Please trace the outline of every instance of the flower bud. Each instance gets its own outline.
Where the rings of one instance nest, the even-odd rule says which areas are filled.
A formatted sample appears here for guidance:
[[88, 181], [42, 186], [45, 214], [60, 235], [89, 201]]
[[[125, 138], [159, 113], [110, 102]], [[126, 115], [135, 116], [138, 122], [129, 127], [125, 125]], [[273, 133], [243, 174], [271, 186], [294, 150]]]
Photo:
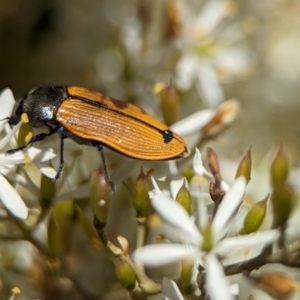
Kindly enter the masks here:
[[189, 183], [195, 175], [193, 168], [194, 167], [189, 166], [191, 167], [187, 167], [183, 169], [181, 173], [183, 177], [185, 177]]
[[276, 272], [270, 272], [257, 276], [249, 276], [250, 279], [254, 281], [257, 285], [257, 286], [261, 288], [273, 297], [277, 299], [290, 299], [295, 293], [297, 289], [297, 282], [286, 275], [287, 274]]
[[294, 205], [294, 195], [292, 190], [289, 186], [285, 185], [281, 185], [283, 186], [276, 187], [273, 191], [271, 199], [272, 200], [273, 208], [274, 215], [273, 228], [277, 228], [285, 225], [293, 209]]
[[56, 186], [55, 181], [51, 178], [48, 177], [42, 173], [41, 176], [41, 181], [40, 185], [41, 195], [42, 197], [41, 204], [43, 208], [49, 208], [51, 205], [52, 201], [54, 198], [56, 194]]
[[133, 290], [135, 286], [136, 282], [136, 275], [132, 267], [128, 262], [124, 261], [119, 261], [116, 265], [116, 270], [115, 268], [116, 274], [116, 275], [121, 285], [127, 289], [128, 290]]
[[101, 247], [101, 243], [99, 239], [96, 231], [91, 221], [79, 207], [77, 205], [77, 212], [79, 216], [79, 218], [80, 224], [84, 232], [93, 246], [97, 249], [100, 249]]
[[251, 178], [251, 164], [252, 166], [251, 159], [251, 146], [241, 161], [238, 167], [236, 174], [236, 178], [240, 176], [244, 176], [247, 182], [249, 182]]
[[137, 217], [144, 217], [148, 216], [150, 205], [149, 190], [150, 192], [150, 185], [149, 181], [147, 177], [144, 173], [142, 167], [141, 170], [134, 187], [133, 205], [137, 212]]
[[105, 173], [101, 167], [93, 172], [91, 182], [91, 205], [94, 213], [101, 223], [102, 222], [106, 222], [108, 215], [111, 197], [111, 186], [109, 182], [107, 180]]
[[180, 279], [180, 283], [181, 289], [188, 293], [193, 292], [190, 290], [194, 287], [191, 286], [191, 282], [193, 274], [194, 268], [194, 263], [193, 261], [189, 259], [184, 259], [186, 260], [182, 260], [182, 269]]
[[239, 106], [237, 101], [235, 100], [229, 100], [224, 102], [216, 109], [216, 110], [214, 115], [210, 121], [202, 128], [202, 133], [204, 138], [211, 138], [215, 136], [221, 132], [226, 128], [235, 120], [239, 110]]
[[210, 222], [208, 222], [208, 224], [203, 228], [202, 233], [203, 239], [202, 250], [205, 252], [210, 252], [213, 247], [214, 244], [213, 237], [212, 227]]
[[171, 82], [168, 86], [166, 86], [160, 91], [159, 96], [162, 111], [164, 120], [167, 125], [170, 125], [174, 123], [178, 120], [179, 110], [179, 106], [180, 104], [178, 96]]
[[269, 194], [265, 199], [254, 204], [253, 206], [246, 216], [244, 221], [244, 225], [243, 229], [238, 233], [242, 235], [245, 234], [249, 234], [257, 231], [265, 218], [267, 206], [267, 201], [269, 197]]
[[191, 215], [191, 196], [189, 191], [187, 187], [186, 186], [185, 179], [184, 181], [176, 196], [175, 200], [186, 210], [189, 215]]
[[52, 259], [57, 258], [60, 252], [61, 248], [61, 237], [58, 226], [53, 213], [50, 216], [49, 222], [48, 225], [48, 236], [47, 234], [48, 241], [48, 245], [49, 253]]
[[165, 34], [166, 38], [171, 38], [179, 35], [182, 27], [182, 19], [181, 13], [182, 11], [178, 1], [176, 0], [171, 0], [173, 1], [168, 1], [167, 6], [166, 17], [166, 21]]
[[218, 157], [214, 150], [212, 148], [208, 147], [207, 148], [207, 163], [209, 168], [211, 172], [214, 176], [218, 174], [220, 174], [220, 170], [218, 161]]
[[[59, 238], [59, 241], [58, 241], [60, 249], [64, 250], [68, 249], [71, 237], [71, 232], [73, 228], [74, 217], [75, 213], [75, 208], [74, 203], [71, 199], [67, 201], [63, 201], [52, 207], [52, 213], [51, 217], [53, 220], [50, 219], [50, 223], [52, 222], [53, 224], [49, 224], [49, 228], [53, 227], [53, 235], [57, 235], [52, 237], [54, 240]], [[49, 236], [49, 231], [48, 234]]]
[[274, 158], [271, 165], [271, 180], [272, 184], [275, 188], [282, 185], [286, 182], [289, 172], [289, 165], [287, 156], [286, 152], [285, 152], [282, 144], [280, 144], [278, 148]]

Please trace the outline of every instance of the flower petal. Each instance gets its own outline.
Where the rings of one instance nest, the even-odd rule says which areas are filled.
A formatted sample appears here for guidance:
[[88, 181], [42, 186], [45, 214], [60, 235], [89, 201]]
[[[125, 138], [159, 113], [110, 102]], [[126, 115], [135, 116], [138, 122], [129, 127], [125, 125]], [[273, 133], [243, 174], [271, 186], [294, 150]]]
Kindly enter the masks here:
[[228, 190], [225, 195], [218, 209], [212, 224], [213, 231], [214, 237], [216, 242], [225, 236], [229, 228], [229, 226], [234, 219], [233, 216], [237, 211], [242, 201], [245, 192], [246, 184], [246, 179], [242, 176], [236, 179], [232, 185]]
[[197, 28], [208, 35], [217, 27], [224, 18], [226, 14], [226, 11], [228, 4], [226, 1], [208, 1], [202, 8], [198, 18], [196, 24], [195, 24]]
[[214, 111], [210, 109], [206, 109], [208, 110], [202, 110], [195, 113], [177, 122], [170, 127], [177, 133], [184, 136], [187, 135], [194, 133], [199, 133], [201, 128], [210, 121], [214, 114]]
[[163, 243], [161, 244], [154, 244], [145, 246], [136, 250], [133, 254], [133, 259], [136, 263], [140, 263], [144, 265], [149, 266], [156, 267], [176, 262], [188, 257], [190, 258], [196, 255], [192, 248], [188, 247], [184, 245], [176, 244], [171, 244]]
[[176, 86], [177, 86], [182, 90], [189, 90], [194, 82], [194, 80], [198, 63], [198, 58], [195, 54], [191, 53], [185, 53], [179, 60], [176, 67]]
[[[262, 248], [275, 241], [279, 236], [278, 230], [269, 230], [269, 231], [253, 233], [253, 234], [239, 236], [235, 237], [227, 238], [221, 241], [215, 246], [214, 251], [222, 256], [226, 256], [229, 252], [235, 251], [235, 256], [237, 255], [237, 251], [242, 252], [243, 255], [242, 260], [248, 259], [255, 256], [259, 254]], [[248, 255], [245, 258], [245, 252]], [[251, 248], [256, 251], [251, 251]]]
[[27, 149], [26, 150], [28, 155], [32, 161], [43, 162], [50, 160], [57, 156], [53, 149], [54, 148], [42, 149], [44, 148], [39, 148], [32, 146]]
[[39, 169], [41, 172], [42, 173], [49, 178], [50, 178], [54, 179], [57, 173], [57, 170], [56, 170], [48, 164], [46, 162], [42, 162], [40, 163], [36, 163], [36, 165]]
[[1, 106], [0, 115], [0, 120], [2, 120], [6, 118], [9, 118], [11, 115], [14, 107], [15, 101], [12, 91], [8, 88], [5, 88], [0, 95], [0, 108]]
[[18, 130], [22, 124], [22, 121], [20, 121], [4, 138], [0, 141], [0, 149], [1, 149], [9, 143], [12, 139], [15, 134]]
[[12, 214], [18, 218], [22, 219], [26, 219], [28, 215], [28, 209], [23, 201], [19, 195], [16, 191], [2, 175], [0, 173], [0, 199], [3, 204], [7, 210], [9, 210]]
[[234, 300], [234, 299], [230, 293], [229, 284], [225, 276], [223, 269], [221, 265], [217, 259], [214, 254], [209, 254], [208, 256], [207, 254], [205, 261], [206, 277], [206, 281], [207, 291], [209, 295], [211, 300], [220, 300], [218, 299], [227, 300]]
[[18, 151], [12, 154], [7, 154], [1, 153], [0, 156], [0, 166], [6, 166], [20, 164], [25, 163], [25, 159], [24, 155], [22, 151]]
[[215, 70], [209, 61], [205, 60], [201, 60], [201, 65], [200, 63], [197, 72], [197, 76], [198, 80], [196, 86], [199, 93], [207, 104], [212, 108], [216, 107], [225, 100], [224, 93], [219, 82], [219, 80]]
[[183, 241], [189, 242], [195, 245], [199, 245], [202, 238], [200, 234], [198, 229], [194, 223], [191, 218], [182, 206], [176, 202], [168, 195], [164, 193], [153, 190], [151, 194], [150, 194], [152, 206], [161, 217], [165, 221], [170, 224], [185, 232], [182, 236]]
[[200, 176], [204, 176], [206, 178], [210, 181], [213, 181], [214, 179], [213, 175], [206, 170], [203, 165], [201, 152], [200, 151], [197, 147], [195, 150], [195, 153], [193, 163], [194, 172], [198, 175]]
[[187, 187], [187, 183], [185, 179], [178, 179], [176, 180], [172, 180], [170, 183], [170, 191], [173, 199], [175, 199], [177, 195], [178, 192], [184, 183]]
[[162, 286], [163, 294], [166, 299], [175, 300], [184, 300], [184, 299], [178, 287], [174, 281], [164, 277], [162, 281]]

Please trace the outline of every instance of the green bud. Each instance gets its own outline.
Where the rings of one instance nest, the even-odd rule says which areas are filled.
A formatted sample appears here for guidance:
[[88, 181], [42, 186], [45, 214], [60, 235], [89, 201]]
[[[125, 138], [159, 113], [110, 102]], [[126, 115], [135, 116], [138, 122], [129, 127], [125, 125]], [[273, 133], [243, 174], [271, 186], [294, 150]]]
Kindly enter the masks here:
[[102, 222], [106, 222], [108, 215], [111, 197], [111, 186], [107, 179], [104, 171], [100, 168], [93, 172], [91, 180], [91, 205], [94, 213], [98, 219]]
[[115, 269], [117, 277], [121, 285], [130, 291], [134, 289], [136, 284], [136, 275], [132, 267], [128, 262], [124, 261], [121, 261], [116, 264], [116, 269]]
[[243, 229], [238, 233], [242, 235], [245, 234], [249, 234], [257, 231], [265, 218], [267, 206], [267, 201], [269, 197], [269, 195], [267, 195], [265, 199], [254, 204], [253, 206], [246, 216], [244, 221], [244, 225]]
[[183, 169], [181, 173], [183, 177], [185, 177], [189, 183], [191, 181], [195, 174], [193, 168], [194, 167], [185, 167], [187, 168]]
[[56, 194], [56, 185], [54, 180], [53, 179], [46, 176], [42, 173], [41, 178], [41, 185], [40, 183], [41, 189], [40, 187], [42, 198], [41, 204], [43, 208], [49, 208], [51, 205], [52, 201]]
[[184, 181], [176, 196], [175, 200], [186, 210], [189, 215], [191, 215], [191, 196], [189, 191], [186, 186], [185, 179]]
[[164, 87], [161, 91], [159, 95], [161, 107], [163, 115], [164, 120], [167, 125], [170, 125], [174, 123], [178, 120], [179, 110], [179, 99], [177, 94], [172, 84], [172, 83]]
[[148, 216], [149, 213], [150, 203], [149, 193], [150, 189], [150, 184], [148, 178], [144, 173], [142, 168], [134, 186], [133, 205], [137, 212], [137, 217], [144, 217]]
[[280, 144], [278, 148], [274, 158], [271, 165], [271, 180], [272, 184], [275, 188], [285, 184], [286, 181], [288, 177], [289, 171], [289, 165], [287, 155], [284, 150], [282, 144]]
[[180, 286], [182, 290], [188, 293], [191, 293], [193, 288], [191, 285], [192, 276], [193, 276], [194, 263], [192, 260], [186, 259], [184, 260], [182, 260], [182, 269], [180, 279]]
[[202, 231], [203, 240], [202, 249], [205, 252], [210, 252], [213, 247], [214, 243], [213, 239], [212, 228], [211, 223], [209, 222]]
[[284, 185], [274, 188], [271, 199], [272, 200], [274, 216], [273, 227], [274, 228], [285, 226], [286, 222], [287, 222], [292, 211], [294, 206], [294, 197], [292, 189], [288, 186], [287, 185]]
[[251, 164], [252, 166], [251, 159], [251, 146], [241, 161], [239, 165], [236, 173], [236, 177], [234, 178], [237, 178], [241, 176], [244, 176], [248, 183], [250, 181], [251, 177]]
[[61, 249], [60, 236], [59, 230], [53, 214], [52, 215], [51, 213], [50, 218], [48, 225], [48, 236], [47, 234], [48, 239], [48, 243], [49, 253], [52, 259], [53, 258], [57, 258], [59, 255]]
[[77, 207], [77, 210], [79, 217], [80, 224], [84, 232], [93, 246], [98, 249], [102, 248], [101, 247], [101, 243], [99, 239], [96, 231], [91, 221], [79, 207]]
[[73, 231], [75, 209], [73, 201], [69, 200], [70, 201], [65, 201], [61, 202], [53, 207], [52, 210], [52, 216], [54, 220], [55, 224], [57, 228], [57, 236], [60, 240], [60, 247], [63, 251], [68, 249], [72, 237], [71, 235], [72, 229]]

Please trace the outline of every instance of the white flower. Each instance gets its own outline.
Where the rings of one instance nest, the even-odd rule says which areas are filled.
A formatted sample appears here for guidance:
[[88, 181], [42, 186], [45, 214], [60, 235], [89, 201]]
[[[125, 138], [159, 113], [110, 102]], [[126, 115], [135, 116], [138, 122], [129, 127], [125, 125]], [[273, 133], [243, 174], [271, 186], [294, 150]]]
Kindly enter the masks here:
[[224, 25], [220, 31], [223, 21], [235, 11], [234, 3], [229, 1], [215, 0], [211, 0], [206, 2], [204, 6], [199, 6], [199, 8], [191, 3], [185, 2], [181, 5], [183, 14], [182, 21], [182, 38], [177, 40], [182, 50], [182, 55], [179, 60], [176, 67], [176, 82], [179, 88], [185, 90], [189, 90], [195, 84], [197, 90], [202, 99], [212, 108], [223, 102], [225, 98], [220, 82], [221, 79], [226, 81], [246, 76], [252, 73], [253, 66], [252, 57], [241, 43], [244, 37], [244, 35], [238, 24]]
[[[30, 147], [23, 151], [17, 151], [16, 153], [8, 155], [4, 153], [0, 153], [0, 199], [5, 208], [16, 217], [22, 219], [26, 219], [28, 215], [28, 209], [24, 202], [14, 187], [11, 186], [7, 179], [8, 179], [25, 187], [31, 191], [37, 190], [33, 186], [31, 179], [16, 173], [16, 165], [27, 164], [33, 161], [42, 171], [45, 166], [45, 162], [56, 156], [52, 148], [45, 149], [44, 151], [35, 147]], [[12, 113], [15, 102], [12, 92], [8, 89], [5, 89], [0, 96], [0, 105], [1, 109], [0, 114], [0, 130], [1, 136], [0, 145], [0, 149], [8, 149], [8, 143], [13, 148], [18, 147], [14, 136], [15, 134], [21, 126], [21, 121], [11, 131], [11, 129], [7, 122]]]
[[184, 300], [183, 296], [182, 296], [180, 291], [178, 287], [175, 282], [167, 278], [163, 278], [162, 283], [162, 287], [163, 293], [166, 299], [175, 300]]
[[[27, 207], [19, 195], [2, 174], [6, 173], [7, 169], [11, 169], [14, 162], [20, 160], [20, 155], [14, 155], [14, 157], [7, 157], [7, 159], [4, 155], [0, 155], [0, 200], [7, 210], [11, 213], [16, 217], [22, 219], [26, 219], [28, 215], [28, 209]], [[10, 116], [12, 112], [15, 102], [12, 93], [9, 89], [5, 89], [0, 96], [0, 105], [1, 109], [0, 114], [0, 121]], [[7, 139], [0, 141], [0, 148], [4, 147], [6, 143], [10, 140], [11, 136], [9, 134]], [[1, 121], [1, 132], [5, 124], [7, 122]]]
[[[233, 299], [228, 289], [229, 285], [224, 274], [222, 266], [216, 257], [227, 258], [232, 254], [236, 260], [235, 262], [239, 262], [250, 258], [259, 253], [249, 251], [253, 249], [260, 248], [273, 242], [279, 234], [276, 230], [255, 233], [250, 235], [226, 238], [226, 235], [235, 218], [236, 214], [244, 196], [246, 185], [246, 181], [244, 177], [238, 177], [227, 191], [211, 223], [201, 223], [199, 230], [195, 224], [193, 218], [189, 217], [186, 211], [165, 192], [161, 192], [157, 187], [150, 194], [152, 206], [164, 221], [176, 228], [181, 244], [175, 243], [166, 244], [164, 243], [149, 245], [139, 249], [133, 255], [134, 260], [145, 265], [152, 266], [158, 266], [188, 258], [194, 260], [196, 264], [200, 264], [204, 267], [208, 274], [206, 280], [209, 294], [212, 299]], [[211, 229], [211, 236], [212, 244], [210, 249], [205, 249], [206, 242], [202, 233], [208, 225]], [[203, 166], [194, 166], [194, 168], [206, 172]], [[198, 202], [204, 201], [200, 195]], [[214, 286], [218, 286], [218, 290], [213, 290]], [[196, 163], [199, 163], [199, 159], [195, 159]]]

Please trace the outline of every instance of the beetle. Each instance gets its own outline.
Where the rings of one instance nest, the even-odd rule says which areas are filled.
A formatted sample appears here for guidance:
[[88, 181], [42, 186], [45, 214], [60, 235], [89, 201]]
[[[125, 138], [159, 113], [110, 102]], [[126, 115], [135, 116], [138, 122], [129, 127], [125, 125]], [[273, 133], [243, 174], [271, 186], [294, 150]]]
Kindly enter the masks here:
[[60, 135], [60, 166], [54, 179], [59, 179], [62, 174], [64, 162], [64, 138], [70, 138], [80, 144], [86, 144], [96, 147], [100, 152], [105, 173], [109, 182], [113, 185], [109, 178], [104, 156], [103, 145], [128, 157], [136, 159], [154, 161], [174, 159], [187, 156], [188, 150], [184, 140], [166, 125], [147, 113], [142, 109], [132, 104], [114, 99], [92, 90], [76, 86], [43, 85], [29, 92], [22, 98], [16, 102], [12, 115], [9, 119], [10, 125], [16, 125], [22, 119], [34, 128], [48, 128], [49, 133], [40, 133], [32, 137], [30, 141], [20, 148], [8, 150], [8, 154], [21, 150], [32, 144], [56, 133]]

